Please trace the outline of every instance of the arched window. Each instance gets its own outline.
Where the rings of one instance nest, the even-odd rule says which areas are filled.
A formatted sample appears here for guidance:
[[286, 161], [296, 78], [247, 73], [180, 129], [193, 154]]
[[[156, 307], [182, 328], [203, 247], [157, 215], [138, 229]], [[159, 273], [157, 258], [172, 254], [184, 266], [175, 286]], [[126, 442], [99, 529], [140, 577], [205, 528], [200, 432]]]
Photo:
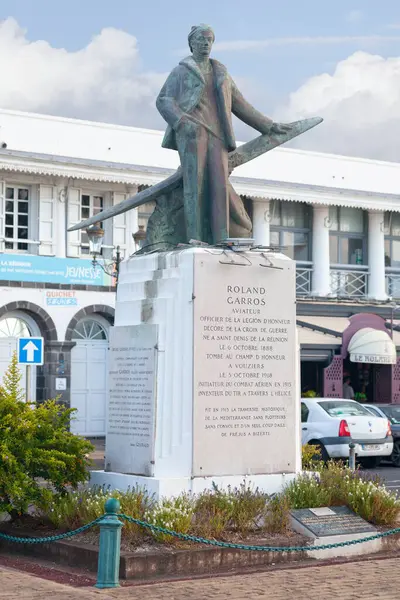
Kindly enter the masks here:
[[[33, 318], [22, 310], [17, 310], [6, 313], [0, 320], [0, 345], [1, 349], [0, 356], [0, 383], [9, 365], [13, 354], [17, 349], [17, 339], [25, 337], [38, 337], [42, 335], [39, 326]], [[33, 402], [36, 400], [37, 384], [37, 366], [29, 365], [30, 375], [27, 367], [21, 365], [19, 369], [21, 373], [21, 377], [20, 386], [21, 390], [26, 390], [26, 398]]]
[[106, 326], [98, 319], [88, 317], [79, 321], [76, 326], [72, 334], [72, 339], [75, 340], [98, 341], [103, 341], [108, 339], [107, 331], [106, 330]]
[[0, 320], [0, 338], [7, 338], [11, 337], [14, 338], [36, 336], [41, 336], [40, 331], [36, 322], [28, 315], [20, 311], [14, 311], [4, 315]]

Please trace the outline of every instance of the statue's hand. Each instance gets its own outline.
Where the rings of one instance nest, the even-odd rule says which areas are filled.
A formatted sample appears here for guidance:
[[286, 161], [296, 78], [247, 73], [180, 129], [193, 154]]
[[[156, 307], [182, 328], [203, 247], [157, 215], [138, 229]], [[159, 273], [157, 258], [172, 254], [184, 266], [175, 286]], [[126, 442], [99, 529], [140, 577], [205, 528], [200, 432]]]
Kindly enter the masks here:
[[292, 126], [287, 124], [275, 123], [273, 123], [271, 127], [270, 132], [274, 134], [284, 134], [291, 130]]

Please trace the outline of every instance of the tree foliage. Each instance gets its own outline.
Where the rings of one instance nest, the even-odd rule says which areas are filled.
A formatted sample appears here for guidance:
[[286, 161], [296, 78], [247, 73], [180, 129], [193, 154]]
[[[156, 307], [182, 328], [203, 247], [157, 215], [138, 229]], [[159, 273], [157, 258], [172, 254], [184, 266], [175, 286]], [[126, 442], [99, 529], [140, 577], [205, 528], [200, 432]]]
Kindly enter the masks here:
[[0, 512], [7, 512], [14, 518], [26, 513], [31, 503], [39, 507], [50, 501], [54, 493], [65, 493], [70, 487], [74, 489], [88, 478], [88, 469], [90, 462], [87, 456], [94, 448], [87, 440], [70, 432], [69, 425], [74, 409], [68, 409], [54, 399], [40, 404], [29, 404], [24, 401], [24, 394], [20, 387], [21, 375], [15, 353], [0, 387]]

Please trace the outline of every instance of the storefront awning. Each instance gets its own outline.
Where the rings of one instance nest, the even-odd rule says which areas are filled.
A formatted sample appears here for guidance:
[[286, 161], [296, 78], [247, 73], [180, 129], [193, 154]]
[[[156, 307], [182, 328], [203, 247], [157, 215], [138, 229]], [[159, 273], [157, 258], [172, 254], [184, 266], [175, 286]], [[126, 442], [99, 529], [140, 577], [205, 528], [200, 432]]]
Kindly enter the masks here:
[[363, 328], [356, 332], [351, 339], [348, 348], [351, 361], [357, 363], [382, 364], [396, 364], [397, 358], [396, 351], [396, 347], [394, 343], [387, 332], [371, 328]]

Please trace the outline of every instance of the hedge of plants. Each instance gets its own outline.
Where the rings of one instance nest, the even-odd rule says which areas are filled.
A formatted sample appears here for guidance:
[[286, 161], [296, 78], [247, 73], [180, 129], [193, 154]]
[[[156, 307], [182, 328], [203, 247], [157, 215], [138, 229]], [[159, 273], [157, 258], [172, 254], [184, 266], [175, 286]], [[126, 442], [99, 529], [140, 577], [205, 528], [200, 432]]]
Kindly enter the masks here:
[[[137, 519], [178, 532], [214, 539], [231, 539], [233, 534], [243, 539], [256, 535], [290, 535], [290, 509], [345, 505], [369, 522], [379, 526], [395, 526], [400, 512], [400, 503], [395, 494], [388, 491], [379, 479], [359, 471], [351, 471], [343, 464], [331, 462], [317, 472], [303, 472], [279, 494], [270, 496], [244, 483], [240, 486], [223, 491], [216, 488], [196, 496], [185, 494], [175, 498], [156, 501], [140, 488], [119, 492], [100, 488], [55, 495], [50, 502], [40, 508], [41, 518], [50, 523], [56, 530], [70, 530], [92, 521], [103, 514], [105, 501], [112, 496], [120, 500], [122, 512]], [[126, 523], [123, 529], [124, 537], [136, 545], [149, 538], [149, 531], [131, 523]], [[155, 533], [152, 537], [159, 542], [175, 543], [169, 535]]]

